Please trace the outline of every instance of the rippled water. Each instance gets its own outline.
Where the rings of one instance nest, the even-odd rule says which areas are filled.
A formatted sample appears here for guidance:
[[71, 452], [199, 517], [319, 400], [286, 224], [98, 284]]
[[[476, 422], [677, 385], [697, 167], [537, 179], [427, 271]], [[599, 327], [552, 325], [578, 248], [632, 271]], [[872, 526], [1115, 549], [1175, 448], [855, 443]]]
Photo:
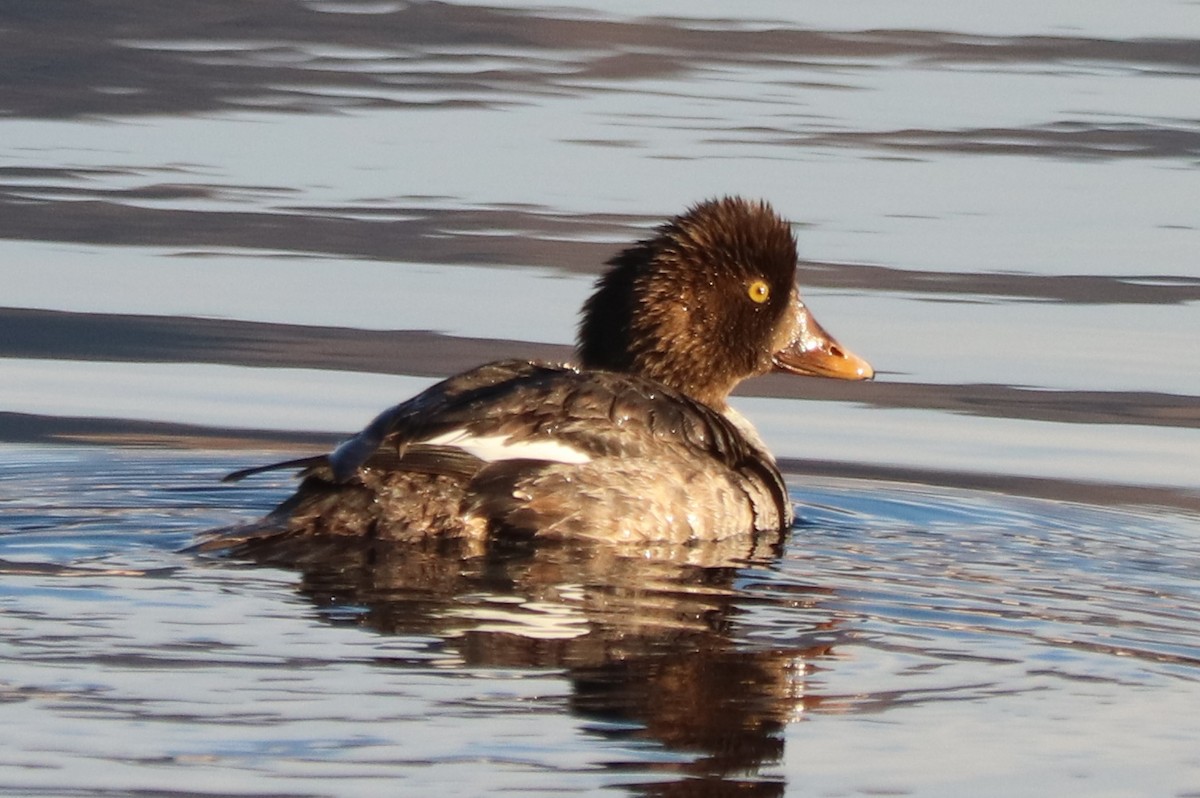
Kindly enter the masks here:
[[842, 480], [793, 480], [801, 518], [782, 552], [747, 551], [735, 545], [632, 552], [603, 547], [517, 549], [480, 555], [439, 549], [328, 552], [296, 573], [179, 553], [197, 528], [252, 517], [283, 495], [282, 486], [219, 487], [214, 478], [247, 452], [187, 453], [16, 446], [0, 462], [0, 597], [4, 612], [0, 777], [6, 790], [30, 795], [173, 794], [367, 795], [379, 793], [570, 792], [621, 788], [649, 794], [718, 794], [739, 784], [758, 792], [932, 794], [1191, 794], [1200, 782], [1200, 715], [1200, 518], [1162, 510], [1137, 513], [971, 492]]
[[[326, 795], [614, 792], [650, 794], [1200, 795], [1200, 405], [1198, 260], [1200, 9], [1194, 2], [887, 3], [565, 4], [211, 0], [201, 3], [0, 3], [0, 792], [24, 795]], [[873, 385], [769, 377], [750, 382], [736, 401], [785, 463], [801, 519], [782, 552], [744, 548], [326, 551], [303, 562], [244, 564], [182, 553], [200, 531], [260, 515], [287, 493], [286, 479], [220, 486], [224, 471], [327, 445], [436, 378], [499, 357], [569, 358], [577, 306], [614, 250], [693, 202], [728, 192], [769, 199], [797, 227], [804, 294], [827, 328], [878, 368]]]

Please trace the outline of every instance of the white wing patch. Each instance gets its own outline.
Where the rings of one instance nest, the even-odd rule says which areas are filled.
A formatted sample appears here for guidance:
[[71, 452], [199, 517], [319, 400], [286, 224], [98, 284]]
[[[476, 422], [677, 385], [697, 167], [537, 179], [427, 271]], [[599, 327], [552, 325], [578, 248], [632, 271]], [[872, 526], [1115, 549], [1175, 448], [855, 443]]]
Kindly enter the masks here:
[[584, 452], [558, 441], [548, 440], [514, 441], [508, 435], [475, 435], [463, 429], [455, 429], [422, 442], [432, 445], [452, 446], [461, 449], [486, 462], [519, 459], [528, 459], [569, 464], [582, 464], [591, 462], [591, 457]]

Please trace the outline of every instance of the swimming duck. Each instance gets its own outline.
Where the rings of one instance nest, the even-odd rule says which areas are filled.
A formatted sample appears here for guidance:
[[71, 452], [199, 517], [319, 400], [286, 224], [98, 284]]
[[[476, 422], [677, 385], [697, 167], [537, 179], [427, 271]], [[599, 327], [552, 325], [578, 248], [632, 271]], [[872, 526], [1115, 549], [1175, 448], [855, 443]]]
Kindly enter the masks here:
[[248, 533], [215, 536], [203, 548], [228, 547], [256, 535], [347, 536], [408, 540], [437, 535], [458, 537], [503, 535], [667, 542], [710, 540], [763, 532], [780, 533], [792, 524], [793, 512], [781, 473], [751, 423], [726, 403], [731, 390], [746, 378], [772, 371], [855, 380], [872, 379], [872, 367], [825, 332], [802, 301], [795, 284], [796, 244], [790, 227], [768, 204], [730, 197], [700, 203], [612, 258], [583, 307], [575, 366], [515, 360], [490, 363], [445, 380], [385, 412], [330, 453], [231, 473], [229, 481], [279, 468], [302, 468], [303, 481], [295, 493]]

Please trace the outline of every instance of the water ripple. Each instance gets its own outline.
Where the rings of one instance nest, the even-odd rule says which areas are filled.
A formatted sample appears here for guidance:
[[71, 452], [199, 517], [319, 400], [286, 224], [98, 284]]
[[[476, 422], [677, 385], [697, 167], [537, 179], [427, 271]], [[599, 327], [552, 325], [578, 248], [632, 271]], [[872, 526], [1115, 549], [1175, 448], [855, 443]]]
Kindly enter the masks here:
[[[500, 773], [522, 789], [568, 783], [580, 788], [713, 778], [783, 789], [777, 773], [801, 727], [936, 711], [969, 717], [983, 708], [1037, 706], [1071, 718], [1082, 696], [1156, 703], [1158, 695], [1200, 693], [1200, 520], [1177, 512], [1096, 507], [941, 488], [845, 480], [796, 481], [800, 520], [783, 553], [774, 555], [738, 545], [645, 553], [563, 547], [480, 556], [438, 546], [392, 552], [329, 551], [289, 568], [252, 566], [177, 553], [200, 529], [260, 513], [285, 492], [282, 482], [236, 489], [215, 485], [215, 476], [245, 454], [44, 447], [8, 447], [0, 458], [0, 566], [6, 664], [0, 696], [14, 720], [3, 737], [5, 781], [29, 792], [96, 794], [77, 764], [101, 759], [109, 778], [160, 784], [145, 774], [220, 765], [243, 773], [251, 790], [286, 794], [301, 771], [316, 778], [303, 795], [344, 776], [357, 794], [381, 775], [427, 785], [469, 762], [471, 785]], [[32, 761], [54, 763], [51, 770], [30, 770]]]

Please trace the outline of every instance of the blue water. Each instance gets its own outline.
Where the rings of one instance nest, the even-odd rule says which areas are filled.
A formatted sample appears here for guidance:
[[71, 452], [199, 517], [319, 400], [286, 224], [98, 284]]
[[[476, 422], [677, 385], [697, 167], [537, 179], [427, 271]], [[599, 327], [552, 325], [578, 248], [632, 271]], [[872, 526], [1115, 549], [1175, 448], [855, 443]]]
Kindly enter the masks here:
[[1138, 512], [907, 485], [795, 477], [790, 481], [801, 519], [779, 555], [719, 547], [639, 553], [600, 548], [482, 555], [412, 550], [369, 564], [351, 557], [291, 572], [180, 553], [198, 530], [257, 516], [286, 494], [286, 480], [231, 488], [215, 481], [226, 468], [273, 453], [18, 446], [5, 448], [0, 466], [0, 604], [4, 610], [2, 778], [6, 791], [31, 795], [94, 795], [143, 789], [157, 794], [370, 795], [381, 789], [446, 793], [657, 791], [747, 782], [775, 792], [1005, 793], [1186, 794], [1200, 782], [1195, 706], [1200, 686], [1200, 517], [1161, 509]]

